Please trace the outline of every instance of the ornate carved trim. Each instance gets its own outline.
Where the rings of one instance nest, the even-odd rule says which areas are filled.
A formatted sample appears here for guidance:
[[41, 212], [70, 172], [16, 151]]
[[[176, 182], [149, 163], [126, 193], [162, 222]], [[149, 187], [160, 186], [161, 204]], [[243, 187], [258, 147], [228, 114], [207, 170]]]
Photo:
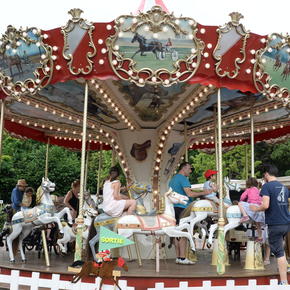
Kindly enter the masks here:
[[[290, 90], [289, 79], [288, 82], [288, 87], [284, 86], [284, 82], [290, 77], [290, 37], [287, 33], [286, 37], [278, 33], [274, 33], [269, 35], [266, 43], [266, 47], [261, 49], [256, 52], [256, 61], [254, 65], [253, 72], [253, 78], [256, 89], [260, 92], [267, 96], [271, 100], [275, 99], [279, 101], [282, 101], [284, 105], [289, 105], [289, 94]], [[271, 71], [267, 71], [271, 62], [275, 62], [272, 66]], [[280, 76], [280, 84], [275, 83]]]
[[[197, 27], [197, 23], [192, 19], [183, 17], [177, 18], [172, 14], [168, 14], [162, 10], [159, 6], [154, 6], [151, 10], [146, 13], [141, 13], [137, 16], [127, 15], [121, 16], [115, 20], [115, 35], [107, 38], [106, 42], [109, 54], [109, 59], [113, 70], [119, 78], [132, 82], [139, 86], [144, 86], [145, 84], [169, 86], [179, 82], [185, 82], [193, 76], [199, 67], [201, 56], [204, 46], [203, 42], [196, 37]], [[136, 41], [139, 44], [135, 47], [130, 44]], [[141, 53], [139, 59], [133, 59], [138, 53]], [[153, 58], [150, 63], [148, 61], [149, 57]], [[167, 41], [165, 45], [161, 42]], [[144, 52], [148, 53], [146, 58]], [[128, 56], [131, 52], [133, 56]], [[182, 53], [183, 57], [179, 57]], [[146, 63], [142, 61], [146, 59]]]
[[[93, 23], [87, 21], [80, 17], [81, 13], [83, 13], [82, 9], [74, 8], [67, 13], [71, 14], [72, 18], [68, 21], [66, 25], [61, 28], [61, 32], [64, 36], [63, 56], [68, 62], [67, 64], [69, 68], [70, 73], [74, 75], [84, 74], [86, 75], [92, 72], [93, 66], [93, 61], [91, 60], [96, 54], [97, 50], [93, 41], [93, 31], [95, 28]], [[75, 68], [73, 62], [74, 58], [73, 54], [69, 51], [71, 48], [69, 42], [69, 33], [77, 29], [82, 30], [87, 32], [83, 32], [88, 34], [89, 40], [88, 47], [86, 55], [87, 65], [83, 68]], [[81, 36], [80, 42], [84, 36]], [[75, 36], [73, 40], [76, 40]]]
[[[43, 43], [44, 36], [41, 34], [41, 30], [34, 27], [25, 29], [21, 28], [18, 30], [9, 24], [5, 33], [0, 40], [0, 86], [4, 93], [17, 98], [23, 95], [28, 94], [32, 95], [42, 88], [49, 84], [52, 77], [53, 71], [52, 48], [48, 45]], [[33, 74], [35, 78], [31, 77], [29, 74]], [[38, 66], [38, 57], [39, 59], [39, 66]], [[26, 79], [24, 75], [28, 75]]]
[[[243, 15], [237, 12], [232, 12], [230, 15], [232, 20], [223, 26], [220, 26], [217, 30], [218, 36], [219, 34], [218, 41], [213, 53], [213, 56], [217, 61], [215, 65], [216, 67], [216, 74], [221, 77], [227, 77], [231, 79], [236, 78], [239, 73], [240, 68], [239, 64], [241, 64], [245, 61], [246, 57], [246, 46], [247, 40], [250, 36], [249, 31], [246, 31], [243, 25], [239, 23], [240, 19], [243, 18]], [[243, 40], [243, 43], [240, 52], [243, 57], [236, 58], [234, 62], [235, 70], [231, 71], [224, 70], [220, 66], [223, 60], [223, 55], [217, 52], [222, 49], [222, 39], [228, 34], [232, 32], [232, 31], [241, 36]]]

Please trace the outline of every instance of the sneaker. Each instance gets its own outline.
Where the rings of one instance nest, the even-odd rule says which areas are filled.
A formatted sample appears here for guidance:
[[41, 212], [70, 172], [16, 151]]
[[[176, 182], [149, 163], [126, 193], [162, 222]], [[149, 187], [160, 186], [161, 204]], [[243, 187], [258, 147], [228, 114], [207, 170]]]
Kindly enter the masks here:
[[263, 262], [265, 266], [270, 264], [270, 260], [264, 260], [264, 262]]
[[180, 259], [178, 258], [176, 258], [175, 262], [176, 264], [180, 264]]
[[285, 281], [281, 281], [277, 284], [280, 285], [287, 285], [289, 284]]
[[192, 265], [196, 263], [189, 260], [186, 258], [184, 260], [180, 259], [179, 264], [188, 265]]
[[243, 216], [240, 220], [240, 223], [244, 223], [250, 220], [251, 219], [247, 216]]

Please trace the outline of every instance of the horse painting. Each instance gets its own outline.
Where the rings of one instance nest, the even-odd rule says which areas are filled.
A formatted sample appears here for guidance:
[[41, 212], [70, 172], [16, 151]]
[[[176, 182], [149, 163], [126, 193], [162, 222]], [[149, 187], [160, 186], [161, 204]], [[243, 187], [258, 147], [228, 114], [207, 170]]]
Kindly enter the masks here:
[[76, 283], [82, 278], [90, 275], [91, 274], [96, 275], [96, 276], [101, 278], [102, 279], [99, 287], [100, 290], [103, 284], [103, 279], [113, 280], [115, 285], [119, 288], [118, 289], [122, 290], [113, 276], [113, 270], [117, 267], [124, 269], [126, 271], [128, 271], [128, 267], [123, 258], [119, 257], [120, 258], [114, 259], [111, 261], [102, 262], [101, 264], [91, 261], [84, 263], [79, 273], [73, 276], [72, 283]]
[[282, 73], [281, 72], [282, 80], [287, 80], [288, 77], [290, 73], [290, 61], [289, 59], [287, 63], [286, 63]]
[[132, 59], [133, 59], [136, 54], [140, 52], [141, 57], [142, 56], [147, 56], [143, 53], [146, 52], [152, 52], [156, 57], [156, 59], [159, 59], [159, 55], [163, 54], [165, 49], [160, 41], [152, 41], [149, 43], [147, 43], [147, 39], [143, 36], [137, 33], [135, 33], [133, 39], [132, 37], [131, 43], [133, 43], [137, 41], [139, 44], [139, 49], [133, 54]]
[[6, 58], [7, 65], [9, 68], [10, 72], [10, 76], [13, 77], [14, 73], [13, 75], [13, 66], [15, 65], [17, 69], [19, 74], [23, 74], [23, 71], [21, 63], [21, 58], [17, 54], [12, 56], [8, 56], [4, 57]]
[[278, 53], [275, 58], [275, 62], [273, 66], [273, 68], [275, 71], [279, 70], [280, 66], [281, 68], [282, 63], [280, 57], [280, 56]]

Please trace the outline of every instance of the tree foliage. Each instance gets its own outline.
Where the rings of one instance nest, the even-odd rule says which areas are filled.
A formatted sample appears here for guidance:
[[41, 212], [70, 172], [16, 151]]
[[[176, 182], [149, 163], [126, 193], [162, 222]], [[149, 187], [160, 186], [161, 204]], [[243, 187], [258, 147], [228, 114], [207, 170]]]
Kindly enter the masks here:
[[[0, 176], [0, 198], [6, 202], [10, 202], [10, 194], [18, 179], [25, 178], [29, 185], [36, 189], [40, 185], [45, 169], [45, 165], [46, 145], [32, 140], [22, 140], [13, 138], [4, 133], [3, 146], [3, 154], [1, 159]], [[80, 178], [80, 164], [81, 154], [56, 146], [50, 146], [49, 152], [48, 177], [56, 183], [56, 193], [63, 196], [70, 188], [71, 184], [75, 179]], [[259, 178], [259, 165], [266, 162], [275, 163], [280, 171], [280, 176], [286, 175], [290, 175], [289, 161], [290, 159], [290, 139], [285, 142], [280, 144], [272, 144], [260, 143], [255, 145], [255, 168], [256, 174]], [[110, 150], [101, 152], [90, 152], [89, 157], [87, 187], [91, 193], [96, 193], [98, 176], [100, 176], [100, 188], [107, 175], [112, 164], [112, 155]], [[223, 174], [231, 178], [244, 179], [246, 176], [245, 166], [246, 162], [246, 146], [238, 146], [223, 155]], [[203, 173], [208, 169], [215, 169], [215, 154], [211, 155], [197, 151], [190, 151], [189, 156], [189, 161], [194, 166], [194, 171], [190, 178], [191, 183], [199, 183], [204, 182]], [[248, 144], [247, 147], [248, 168], [250, 171], [250, 149]], [[102, 166], [99, 174], [99, 161], [102, 154]], [[126, 179], [122, 173], [120, 181], [124, 184]]]

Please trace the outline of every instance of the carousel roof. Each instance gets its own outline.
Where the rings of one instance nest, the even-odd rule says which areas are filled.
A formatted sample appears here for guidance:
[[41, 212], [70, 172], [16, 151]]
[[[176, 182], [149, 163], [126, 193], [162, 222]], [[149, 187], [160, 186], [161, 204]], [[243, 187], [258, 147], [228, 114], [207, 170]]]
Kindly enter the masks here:
[[176, 17], [169, 13], [161, 0], [155, 0], [155, 4], [160, 4], [147, 12], [143, 12], [148, 2], [142, 0], [136, 16], [124, 15], [109, 23], [92, 23], [81, 18], [81, 10], [73, 9], [69, 12], [72, 17], [64, 27], [43, 31], [35, 28], [18, 30], [10, 25], [2, 37], [0, 51], [0, 83], [2, 90], [2, 98], [6, 98], [5, 127], [12, 134], [41, 141], [76, 149], [81, 149], [82, 117], [85, 81], [89, 81], [88, 127], [88, 138], [91, 150], [106, 149], [110, 149], [115, 132], [124, 130], [139, 131], [143, 129], [153, 129], [162, 132], [168, 127], [184, 135], [184, 123], [193, 148], [210, 148], [214, 146], [214, 117], [217, 89], [221, 87], [224, 146], [232, 146], [249, 142], [249, 113], [255, 114], [255, 141], [272, 140], [290, 134], [289, 106], [290, 44], [289, 36], [275, 33], [268, 36], [257, 35], [246, 30], [240, 22], [242, 15], [236, 12], [231, 14], [231, 20], [224, 26], [206, 26], [186, 17]]

